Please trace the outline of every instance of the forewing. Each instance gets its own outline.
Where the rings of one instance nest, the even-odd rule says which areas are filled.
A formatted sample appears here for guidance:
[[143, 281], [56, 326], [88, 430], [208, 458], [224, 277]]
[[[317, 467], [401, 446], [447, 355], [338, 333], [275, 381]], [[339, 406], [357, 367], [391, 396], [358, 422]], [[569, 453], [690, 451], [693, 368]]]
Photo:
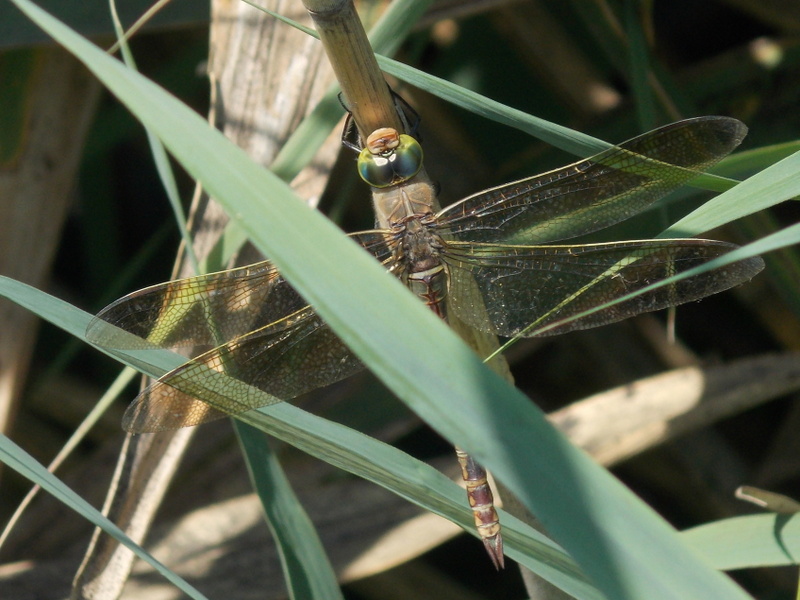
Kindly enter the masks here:
[[[240, 268], [164, 283], [146, 288], [123, 297], [102, 310], [87, 327], [87, 339], [103, 346], [130, 349], [155, 345], [166, 348], [192, 348], [194, 355], [253, 329], [261, 328], [301, 309], [308, 305], [281, 276], [271, 262], [264, 261]], [[109, 323], [149, 342], [140, 346], [132, 336], [112, 338], [113, 332], [103, 323]]]
[[[228, 415], [234, 415], [279, 401], [293, 398], [301, 394], [345, 378], [361, 370], [362, 364], [309, 307], [289, 317], [281, 328], [273, 327], [253, 332], [198, 356], [162, 377], [139, 395], [124, 414], [123, 426], [126, 430], [138, 433], [168, 430], [202, 423]], [[260, 390], [273, 397], [266, 400], [254, 390]]]
[[737, 248], [724, 242], [690, 239], [672, 240], [647, 240], [571, 246], [511, 246], [452, 243], [448, 246], [446, 260], [450, 274], [447, 307], [461, 319], [477, 329], [505, 337], [552, 335], [604, 325], [636, 315], [696, 300], [727, 289], [750, 279], [762, 269], [765, 263], [759, 258], [746, 259], [642, 294], [591, 314], [574, 319], [582, 312], [639, 290], [665, 278], [688, 270]]
[[746, 127], [737, 120], [725, 117], [700, 117], [671, 124], [639, 136], [592, 157], [550, 172], [492, 188], [468, 197], [442, 210], [437, 225], [443, 235], [462, 241], [532, 245], [571, 238], [593, 232], [629, 218], [720, 160], [737, 146], [746, 133]]
[[[156, 346], [175, 349], [188, 349], [189, 355], [194, 356], [254, 330], [286, 327], [284, 318], [306, 307], [307, 303], [286, 281], [270, 261], [263, 261], [248, 266], [164, 283], [133, 292], [104, 308], [89, 324], [86, 335], [89, 340], [107, 348], [132, 349], [144, 349]], [[384, 263], [392, 255], [382, 231], [371, 231], [353, 234], [354, 239]], [[108, 323], [132, 335], [121, 335]]]

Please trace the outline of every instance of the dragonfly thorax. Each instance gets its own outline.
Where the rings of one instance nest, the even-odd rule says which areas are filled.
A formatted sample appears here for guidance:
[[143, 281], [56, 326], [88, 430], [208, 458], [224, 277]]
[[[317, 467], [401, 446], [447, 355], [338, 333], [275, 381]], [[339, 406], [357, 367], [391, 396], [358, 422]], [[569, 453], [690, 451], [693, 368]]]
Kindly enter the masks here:
[[441, 262], [440, 254], [444, 247], [444, 243], [441, 238], [430, 226], [433, 222], [431, 215], [412, 214], [393, 226], [394, 237], [398, 242], [398, 253], [396, 257], [397, 261], [403, 265], [404, 270], [411, 273], [424, 271], [429, 269]]

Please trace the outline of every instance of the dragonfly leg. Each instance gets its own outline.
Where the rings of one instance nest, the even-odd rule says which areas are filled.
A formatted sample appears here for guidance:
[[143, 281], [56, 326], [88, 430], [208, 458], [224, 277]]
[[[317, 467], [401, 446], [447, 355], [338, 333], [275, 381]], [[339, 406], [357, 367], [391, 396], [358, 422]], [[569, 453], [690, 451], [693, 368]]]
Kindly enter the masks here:
[[492, 491], [487, 479], [486, 470], [477, 463], [464, 451], [456, 447], [457, 457], [462, 470], [462, 476], [466, 484], [467, 493], [470, 506], [473, 512], [476, 528], [494, 565], [498, 570], [504, 567], [503, 543], [499, 518], [494, 506], [494, 500]]

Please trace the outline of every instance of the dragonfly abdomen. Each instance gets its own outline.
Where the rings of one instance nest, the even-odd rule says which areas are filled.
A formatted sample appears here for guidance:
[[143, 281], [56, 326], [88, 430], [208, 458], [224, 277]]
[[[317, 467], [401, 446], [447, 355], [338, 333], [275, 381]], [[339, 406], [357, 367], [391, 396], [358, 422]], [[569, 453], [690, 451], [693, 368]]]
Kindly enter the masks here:
[[439, 262], [432, 267], [416, 272], [412, 272], [407, 275], [406, 283], [410, 290], [422, 299], [429, 308], [438, 316], [443, 319], [447, 320], [446, 305], [445, 299], [447, 294], [447, 275], [443, 263]]
[[[429, 215], [415, 215], [408, 216], [400, 225], [403, 229], [397, 232], [401, 241], [397, 258], [404, 266], [404, 280], [409, 289], [422, 299], [435, 314], [447, 322], [446, 299], [449, 287], [450, 274], [443, 259], [446, 243], [432, 228]], [[460, 464], [470, 506], [473, 513], [476, 528], [493, 563], [497, 569], [504, 568], [503, 544], [499, 517], [494, 506], [493, 492], [488, 482], [486, 470], [473, 460], [468, 454], [457, 447], [456, 452]]]
[[494, 506], [494, 500], [492, 491], [488, 482], [486, 470], [478, 464], [465, 452], [457, 447], [456, 452], [466, 486], [470, 507], [473, 513], [476, 528], [496, 568], [500, 569], [504, 567], [503, 545], [499, 517]]

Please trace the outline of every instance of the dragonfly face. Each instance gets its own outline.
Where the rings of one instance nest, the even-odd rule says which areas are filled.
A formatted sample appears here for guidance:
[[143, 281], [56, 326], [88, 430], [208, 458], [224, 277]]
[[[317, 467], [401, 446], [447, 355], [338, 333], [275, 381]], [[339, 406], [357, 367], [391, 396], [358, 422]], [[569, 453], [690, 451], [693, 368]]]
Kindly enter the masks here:
[[385, 188], [398, 185], [414, 177], [421, 170], [423, 158], [423, 152], [419, 143], [411, 136], [404, 134], [399, 134], [394, 128], [380, 128], [368, 136], [364, 149], [360, 152], [357, 165], [359, 174], [364, 181], [375, 188]]
[[[730, 244], [706, 240], [638, 240], [600, 244], [566, 244], [561, 241], [595, 231], [632, 216], [728, 154], [744, 136], [745, 127], [734, 119], [705, 116], [668, 125], [575, 164], [480, 192], [436, 212], [432, 187], [415, 183], [423, 153], [412, 137], [383, 132], [375, 138], [368, 166], [358, 170], [378, 191], [379, 229], [350, 235], [443, 316], [447, 310], [477, 329], [502, 336], [551, 335], [605, 324], [645, 312], [696, 300], [747, 281], [764, 267], [761, 259], [749, 259], [648, 292], [586, 316], [584, 311], [706, 262], [735, 248]], [[247, 396], [247, 387], [226, 383], [235, 378], [274, 396], [276, 402], [347, 377], [362, 368], [359, 361], [291, 287], [268, 260], [255, 265], [154, 286], [121, 299], [100, 312], [87, 331], [87, 338], [101, 345], [120, 347], [105, 324], [110, 323], [142, 339], [142, 347], [191, 348], [188, 363], [166, 375], [138, 396], [125, 415], [124, 427], [138, 433], [193, 425], [262, 406], [265, 402]]]

